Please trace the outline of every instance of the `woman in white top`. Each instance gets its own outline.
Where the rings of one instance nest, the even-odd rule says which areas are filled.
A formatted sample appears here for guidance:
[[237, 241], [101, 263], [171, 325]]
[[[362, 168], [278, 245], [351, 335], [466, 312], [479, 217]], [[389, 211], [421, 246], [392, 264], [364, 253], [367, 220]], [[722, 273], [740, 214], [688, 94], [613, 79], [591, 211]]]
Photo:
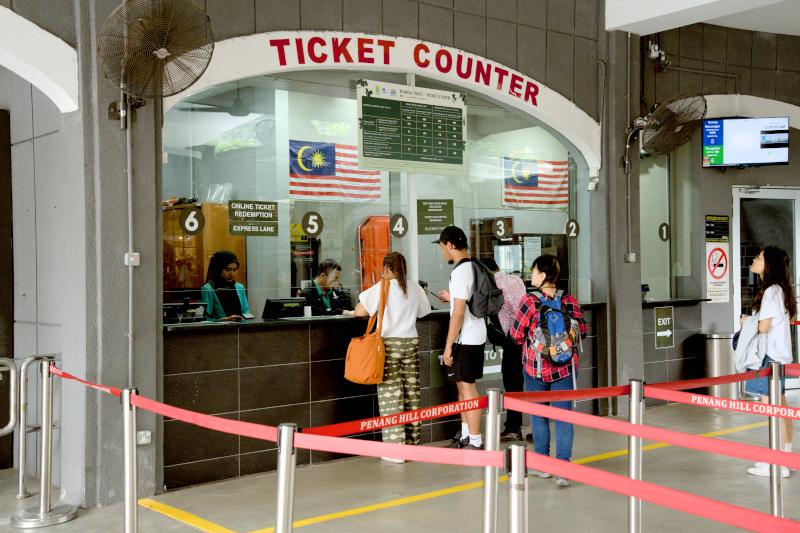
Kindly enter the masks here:
[[[790, 326], [791, 317], [796, 316], [796, 301], [790, 275], [788, 254], [783, 250], [774, 246], [768, 246], [762, 250], [752, 262], [751, 271], [761, 277], [761, 286], [753, 301], [752, 310], [758, 321], [758, 332], [766, 337], [766, 355], [762, 363], [762, 368], [767, 368], [772, 361], [787, 364], [793, 362]], [[768, 402], [768, 377], [746, 381], [746, 392], [759, 397], [762, 402]], [[792, 420], [783, 418], [782, 422], [781, 441], [782, 449], [791, 452], [793, 431]], [[747, 470], [753, 475], [769, 476], [769, 464], [760, 462]], [[781, 378], [781, 403], [786, 406], [784, 378]], [[782, 477], [788, 477], [790, 473], [788, 468], [782, 467]]]
[[[385, 365], [383, 382], [377, 386], [380, 415], [384, 416], [420, 408], [419, 358], [417, 351], [419, 342], [416, 327], [416, 320], [430, 313], [431, 307], [425, 292], [416, 281], [407, 281], [406, 259], [399, 252], [390, 252], [384, 257], [382, 277], [391, 279], [381, 333], [385, 346]], [[416, 422], [405, 426], [396, 426], [382, 429], [384, 442], [416, 445], [420, 443], [421, 423]], [[360, 300], [355, 309], [355, 316], [368, 316], [378, 312], [380, 297], [380, 282], [358, 295]], [[386, 462], [403, 463], [403, 459], [383, 458]]]

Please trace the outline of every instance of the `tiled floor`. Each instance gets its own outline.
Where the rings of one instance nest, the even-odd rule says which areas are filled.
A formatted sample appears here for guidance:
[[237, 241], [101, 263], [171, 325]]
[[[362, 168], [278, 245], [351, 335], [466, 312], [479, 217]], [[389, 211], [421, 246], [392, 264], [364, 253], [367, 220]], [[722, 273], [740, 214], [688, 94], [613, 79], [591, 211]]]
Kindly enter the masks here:
[[[301, 528], [313, 532], [382, 532], [481, 531], [482, 490], [473, 484], [483, 478], [480, 469], [421, 464], [389, 465], [373, 459], [357, 458], [298, 468], [295, 492], [295, 520], [317, 518]], [[768, 479], [748, 476], [744, 461], [671, 447], [644, 452], [644, 480], [763, 511], [769, 508]], [[154, 500], [190, 513], [213, 524], [204, 530], [250, 532], [274, 526], [276, 474], [271, 473], [189, 488], [157, 496]], [[626, 530], [627, 498], [577, 483], [570, 489], [557, 490], [552, 480], [529, 479], [529, 513], [532, 531], [620, 532]], [[723, 439], [766, 446], [767, 427], [748, 427], [765, 419], [701, 408], [673, 405], [648, 409], [644, 418], [649, 424], [696, 434], [732, 429]], [[623, 455], [607, 458], [597, 455], [626, 448], [626, 439], [622, 436], [577, 428], [574, 459], [587, 458], [588, 465], [625, 475], [628, 459]], [[644, 532], [686, 531], [693, 527], [705, 532], [732, 531], [730, 527], [649, 504], [643, 504]], [[78, 520], [50, 528], [46, 531], [105, 532], [122, 530], [122, 506], [116, 505], [100, 509], [82, 510]], [[191, 531], [198, 530], [148, 509], [139, 508], [140, 532]], [[14, 471], [0, 472], [0, 517], [6, 525], [9, 514], [20, 505], [14, 498]], [[800, 509], [792, 505], [800, 495], [800, 473], [784, 481], [785, 515], [800, 520]], [[506, 484], [500, 486], [499, 531], [506, 531]], [[401, 499], [422, 494], [427, 496], [410, 502]], [[16, 531], [4, 524], [0, 532]], [[797, 405], [797, 398], [790, 397], [790, 403]]]

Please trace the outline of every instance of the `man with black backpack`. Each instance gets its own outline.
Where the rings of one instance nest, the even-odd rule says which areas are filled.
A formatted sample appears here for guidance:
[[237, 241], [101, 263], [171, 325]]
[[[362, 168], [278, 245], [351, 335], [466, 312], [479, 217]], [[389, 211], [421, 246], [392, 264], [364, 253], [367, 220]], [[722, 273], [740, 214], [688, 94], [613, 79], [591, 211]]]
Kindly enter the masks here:
[[[522, 365], [526, 391], [563, 391], [576, 389], [579, 338], [586, 333], [586, 325], [580, 306], [575, 298], [556, 287], [560, 272], [560, 266], [556, 256], [542, 255], [533, 261], [531, 279], [535, 291], [524, 297], [516, 314], [510, 334], [517, 343], [523, 345]], [[572, 424], [555, 420], [556, 446], [556, 458], [569, 461], [571, 457], [574, 433]], [[550, 456], [550, 422], [547, 418], [531, 416], [535, 453]], [[571, 401], [549, 402], [554, 407], [571, 410], [573, 406]], [[571, 486], [571, 481], [556, 476], [556, 485], [560, 488]], [[551, 478], [551, 474], [539, 471], [530, 471], [534, 475], [541, 478]]]
[[[445, 302], [449, 302], [451, 315], [443, 357], [447, 370], [448, 379], [456, 382], [460, 401], [474, 399], [479, 397], [476, 381], [483, 377], [484, 347], [487, 337], [485, 318], [476, 316], [468, 302], [473, 301], [478, 294], [475, 287], [479, 287], [485, 292], [486, 283], [483, 277], [475, 275], [475, 267], [468, 254], [468, 243], [464, 231], [455, 226], [448, 226], [441, 233], [439, 238], [433, 243], [438, 244], [441, 255], [447, 263], [456, 265], [450, 275], [449, 290], [439, 292], [438, 297]], [[455, 439], [451, 447], [467, 449], [483, 449], [483, 442], [481, 432], [481, 413], [478, 409], [460, 414], [462, 422], [460, 436]]]

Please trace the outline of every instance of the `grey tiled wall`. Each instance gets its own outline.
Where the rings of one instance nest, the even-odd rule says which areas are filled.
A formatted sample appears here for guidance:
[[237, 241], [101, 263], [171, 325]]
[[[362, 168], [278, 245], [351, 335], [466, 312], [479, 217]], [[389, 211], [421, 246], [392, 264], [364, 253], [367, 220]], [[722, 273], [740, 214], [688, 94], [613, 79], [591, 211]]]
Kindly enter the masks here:
[[[645, 44], [648, 40], [658, 40], [674, 65], [739, 75], [738, 93], [783, 101], [800, 106], [800, 37], [728, 28], [706, 24], [695, 24], [641, 39]], [[736, 93], [733, 80], [712, 74], [698, 74], [668, 70], [656, 74], [653, 61], [645, 61], [643, 65], [645, 77], [645, 100], [648, 107], [657, 102], [662, 102], [674, 94], [689, 92], [699, 92], [705, 94], [731, 94]]]
[[[644, 357], [644, 380], [649, 383], [654, 383], [699, 378], [705, 376], [705, 353], [704, 338], [701, 334], [702, 318], [700, 304], [685, 306], [674, 306], [674, 348], [660, 349], [655, 348], [655, 314], [652, 307], [642, 309]], [[647, 400], [647, 405], [657, 405], [665, 402], [652, 400]]]

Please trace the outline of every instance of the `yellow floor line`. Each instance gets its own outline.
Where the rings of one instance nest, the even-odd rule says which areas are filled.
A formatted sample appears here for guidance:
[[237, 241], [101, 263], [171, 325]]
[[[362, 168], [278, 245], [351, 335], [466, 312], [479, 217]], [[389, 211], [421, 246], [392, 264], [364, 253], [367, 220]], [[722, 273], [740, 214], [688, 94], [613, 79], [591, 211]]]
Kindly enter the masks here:
[[193, 514], [149, 498], [144, 498], [137, 501], [140, 506], [151, 510], [207, 533], [236, 533], [235, 531], [199, 517]]
[[[300, 520], [294, 522], [293, 526], [296, 528], [396, 507], [479, 488], [483, 486], [483, 481], [477, 481], [419, 494], [354, 508]], [[209, 533], [236, 533], [223, 527], [176, 508], [161, 503], [151, 499], [147, 498], [139, 501], [140, 505]], [[587, 464], [624, 456], [628, 454], [627, 448], [575, 459], [574, 464]], [[750, 430], [767, 426], [768, 422], [760, 422], [723, 429], [699, 435], [705, 437], [716, 437]], [[654, 443], [642, 447], [643, 451], [650, 451], [672, 446], [666, 443]], [[251, 531], [250, 533], [274, 533], [274, 527], [270, 527]], [[507, 481], [507, 476], [500, 476], [500, 483]]]

